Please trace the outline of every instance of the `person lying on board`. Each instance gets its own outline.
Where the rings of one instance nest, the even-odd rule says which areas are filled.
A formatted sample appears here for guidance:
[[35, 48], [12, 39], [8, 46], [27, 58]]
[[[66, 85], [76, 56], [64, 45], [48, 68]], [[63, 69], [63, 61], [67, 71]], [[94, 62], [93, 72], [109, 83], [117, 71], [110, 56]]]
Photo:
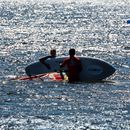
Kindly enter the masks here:
[[75, 82], [80, 81], [80, 73], [82, 69], [82, 67], [80, 59], [77, 57], [75, 57], [75, 49], [70, 49], [69, 52], [69, 58], [66, 58], [60, 66], [60, 68], [61, 68], [66, 66], [68, 69], [67, 75], [68, 77], [68, 82], [71, 83]]
[[45, 60], [49, 59], [50, 58], [55, 58], [56, 56], [56, 51], [57, 50], [54, 49], [50, 50], [50, 55], [42, 58], [38, 60], [43, 64], [49, 69], [50, 69], [50, 65], [45, 62]]

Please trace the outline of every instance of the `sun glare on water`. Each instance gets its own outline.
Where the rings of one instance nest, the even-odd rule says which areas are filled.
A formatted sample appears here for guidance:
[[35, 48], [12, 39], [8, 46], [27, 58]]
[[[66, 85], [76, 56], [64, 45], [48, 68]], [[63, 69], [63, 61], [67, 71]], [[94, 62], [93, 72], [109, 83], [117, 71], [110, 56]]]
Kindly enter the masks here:
[[21, 0], [23, 1], [19, 0], [2, 0], [3, 1], [15, 2], [14, 1], [16, 2], [25, 3], [25, 2], [30, 3], [42, 2], [53, 3], [74, 3], [72, 2], [77, 3], [88, 3], [86, 2], [101, 4], [127, 4], [125, 3], [129, 4], [130, 2], [130, 1], [126, 0], [48, 0], [50, 1], [46, 0]]

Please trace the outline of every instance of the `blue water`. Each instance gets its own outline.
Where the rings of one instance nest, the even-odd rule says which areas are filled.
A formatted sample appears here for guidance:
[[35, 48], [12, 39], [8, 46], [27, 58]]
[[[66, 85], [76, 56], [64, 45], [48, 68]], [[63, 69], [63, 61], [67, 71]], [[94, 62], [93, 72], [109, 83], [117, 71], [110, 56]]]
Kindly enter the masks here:
[[[130, 17], [130, 7], [127, 1], [117, 1], [111, 4], [111, 1], [97, 2], [85, 2], [80, 1], [70, 2], [69, 1], [57, 2], [52, 1], [48, 2], [38, 1], [34, 2], [14, 0], [10, 1], [0, 1], [0, 130], [130, 130], [130, 40], [130, 24], [126, 24]], [[48, 54], [48, 51], [52, 48], [56, 48], [59, 56], [68, 55], [68, 50], [73, 46], [76, 50], [76, 54], [80, 56], [87, 56], [99, 58], [104, 60], [111, 64], [116, 68], [116, 73], [106, 79], [106, 82], [92, 83], [83, 83], [73, 84], [50, 82], [44, 82], [40, 80], [28, 81], [16, 81], [10, 80], [11, 77], [25, 75], [25, 71], [24, 68], [29, 64]]]

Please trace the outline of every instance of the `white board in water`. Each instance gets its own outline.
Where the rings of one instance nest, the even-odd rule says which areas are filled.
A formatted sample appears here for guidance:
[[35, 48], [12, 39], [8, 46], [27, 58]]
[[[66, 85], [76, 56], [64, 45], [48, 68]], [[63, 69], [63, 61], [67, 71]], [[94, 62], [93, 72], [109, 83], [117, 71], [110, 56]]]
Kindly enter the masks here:
[[[83, 57], [79, 57], [81, 61], [82, 67], [83, 68], [80, 74], [80, 80], [83, 81], [95, 81], [104, 79], [108, 77], [114, 73], [115, 72], [115, 68], [113, 66], [106, 62], [102, 60], [94, 58]], [[31, 64], [25, 68], [26, 74], [30, 76], [40, 74], [51, 72], [56, 72], [60, 69], [60, 65], [66, 57], [56, 57], [58, 58], [54, 58], [46, 60], [45, 62], [50, 65], [50, 69], [49, 69], [43, 64], [39, 62], [36, 62]]]

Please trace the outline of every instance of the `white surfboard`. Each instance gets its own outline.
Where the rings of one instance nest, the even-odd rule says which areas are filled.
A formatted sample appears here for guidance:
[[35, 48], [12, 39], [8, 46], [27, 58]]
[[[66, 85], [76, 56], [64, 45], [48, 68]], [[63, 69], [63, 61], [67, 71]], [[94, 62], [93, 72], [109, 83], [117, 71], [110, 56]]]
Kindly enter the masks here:
[[[83, 81], [95, 81], [102, 80], [108, 77], [114, 73], [115, 72], [115, 68], [113, 66], [106, 62], [102, 60], [94, 58], [83, 57], [79, 57], [81, 61], [82, 67], [83, 68], [80, 74], [80, 80]], [[26, 74], [30, 76], [41, 74], [52, 72], [56, 72], [60, 69], [60, 65], [66, 57], [56, 57], [58, 58], [47, 59], [45, 62], [50, 65], [50, 69], [46, 66], [43, 64], [39, 62], [36, 62], [31, 64], [25, 68]]]

